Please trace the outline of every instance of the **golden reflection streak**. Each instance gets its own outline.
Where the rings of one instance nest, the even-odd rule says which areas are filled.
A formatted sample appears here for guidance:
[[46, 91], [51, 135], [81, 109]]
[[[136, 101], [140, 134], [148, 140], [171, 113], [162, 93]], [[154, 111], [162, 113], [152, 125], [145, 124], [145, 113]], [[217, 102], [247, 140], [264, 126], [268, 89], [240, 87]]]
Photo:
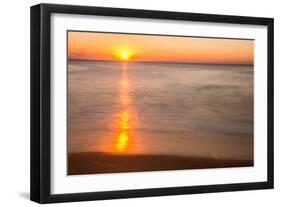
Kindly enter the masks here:
[[131, 127], [130, 118], [130, 114], [129, 107], [130, 109], [129, 90], [129, 85], [127, 73], [128, 68], [127, 67], [127, 63], [123, 63], [122, 70], [122, 76], [120, 86], [120, 94], [121, 104], [122, 110], [119, 115], [118, 120], [117, 126], [119, 131], [115, 145], [115, 151], [120, 153], [124, 152], [129, 149], [128, 148], [129, 140], [130, 139], [129, 134], [129, 130]]

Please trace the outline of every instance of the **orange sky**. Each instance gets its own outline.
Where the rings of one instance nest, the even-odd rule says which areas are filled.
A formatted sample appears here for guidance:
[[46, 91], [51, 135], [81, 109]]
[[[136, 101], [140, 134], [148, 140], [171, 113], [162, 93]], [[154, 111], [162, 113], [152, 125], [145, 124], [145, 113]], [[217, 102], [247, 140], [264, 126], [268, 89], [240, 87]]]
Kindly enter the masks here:
[[134, 35], [110, 33], [80, 32], [68, 32], [68, 59], [84, 59], [107, 60], [112, 60], [116, 61], [124, 59], [131, 61], [182, 62], [201, 63], [228, 64], [253, 64], [254, 40], [248, 40], [224, 39], [206, 38], [184, 37], [149, 35]]

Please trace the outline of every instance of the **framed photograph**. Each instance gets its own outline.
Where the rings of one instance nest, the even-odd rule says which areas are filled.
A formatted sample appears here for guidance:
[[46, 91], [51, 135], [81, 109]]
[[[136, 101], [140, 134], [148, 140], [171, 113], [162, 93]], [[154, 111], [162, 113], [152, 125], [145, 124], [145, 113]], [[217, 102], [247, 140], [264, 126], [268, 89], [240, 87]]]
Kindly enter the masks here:
[[44, 203], [109, 199], [247, 190], [273, 188], [273, 19], [269, 18], [234, 16], [111, 8], [45, 4], [41, 4], [31, 7], [31, 200]]

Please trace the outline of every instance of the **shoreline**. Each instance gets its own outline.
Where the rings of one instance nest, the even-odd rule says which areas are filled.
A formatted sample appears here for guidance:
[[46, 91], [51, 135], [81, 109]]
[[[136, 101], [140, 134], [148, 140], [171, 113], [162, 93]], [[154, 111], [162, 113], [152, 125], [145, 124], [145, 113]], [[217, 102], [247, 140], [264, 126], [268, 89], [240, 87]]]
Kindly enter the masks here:
[[94, 174], [107, 173], [137, 172], [150, 171], [179, 170], [194, 169], [219, 168], [234, 167], [249, 167], [254, 165], [253, 160], [242, 160], [220, 159], [211, 158], [203, 157], [179, 156], [175, 155], [167, 155], [151, 154], [141, 155], [125, 154], [127, 155], [99, 152], [83, 152], [79, 153], [68, 153], [68, 159], [67, 174], [71, 175]]

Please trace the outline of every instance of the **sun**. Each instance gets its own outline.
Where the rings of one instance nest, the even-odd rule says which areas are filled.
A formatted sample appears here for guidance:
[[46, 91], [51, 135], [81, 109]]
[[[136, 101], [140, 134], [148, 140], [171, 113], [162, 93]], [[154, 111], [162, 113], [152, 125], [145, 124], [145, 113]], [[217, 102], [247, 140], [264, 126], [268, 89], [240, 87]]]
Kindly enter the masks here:
[[113, 47], [112, 54], [116, 60], [124, 62], [128, 62], [133, 60], [136, 54], [136, 49], [132, 47], [126, 46], [115, 46], [117, 47]]
[[126, 61], [129, 60], [129, 54], [127, 52], [123, 52], [122, 54], [121, 52], [121, 59]]
[[129, 52], [125, 51], [122, 51], [120, 54], [120, 59], [123, 61], [129, 61], [130, 57]]

